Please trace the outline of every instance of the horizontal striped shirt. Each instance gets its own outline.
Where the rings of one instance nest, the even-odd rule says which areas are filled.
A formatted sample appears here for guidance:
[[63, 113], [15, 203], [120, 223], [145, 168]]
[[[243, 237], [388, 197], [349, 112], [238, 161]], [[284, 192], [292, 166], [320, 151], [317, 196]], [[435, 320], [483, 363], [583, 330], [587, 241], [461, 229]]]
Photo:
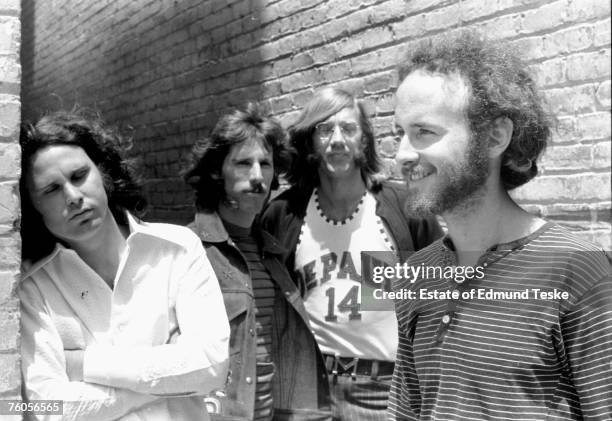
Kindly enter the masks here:
[[[612, 279], [609, 259], [604, 252], [588, 242], [582, 241], [560, 226], [549, 223], [523, 239], [489, 249], [478, 261], [484, 275], [459, 282], [452, 278], [432, 277], [396, 281], [394, 289], [413, 291], [413, 299], [396, 300], [399, 335], [399, 345], [389, 404], [389, 419], [428, 420], [612, 420]], [[412, 255], [408, 262], [411, 266], [446, 267], [456, 265], [456, 257], [449, 239], [445, 238]], [[458, 298], [446, 297], [435, 299], [433, 293], [457, 290]]]
[[261, 259], [259, 247], [250, 232], [250, 228], [244, 228], [225, 222], [226, 228], [232, 239], [245, 258], [251, 278], [255, 302], [256, 330], [256, 342], [257, 346], [256, 357], [256, 383], [254, 413], [254, 420], [260, 421], [271, 420], [273, 415], [272, 379], [275, 373], [275, 368], [271, 358], [272, 337], [275, 297], [278, 293], [277, 289]]

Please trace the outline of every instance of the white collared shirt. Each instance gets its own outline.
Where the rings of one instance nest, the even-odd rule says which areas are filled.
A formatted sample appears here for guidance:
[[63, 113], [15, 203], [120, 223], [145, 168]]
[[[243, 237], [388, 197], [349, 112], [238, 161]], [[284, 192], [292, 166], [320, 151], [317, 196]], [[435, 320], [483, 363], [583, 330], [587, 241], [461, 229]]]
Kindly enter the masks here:
[[[21, 338], [22, 370], [28, 399], [58, 399], [64, 401], [63, 419], [112, 420], [206, 420], [207, 416], [201, 396], [223, 386], [226, 379], [229, 337], [229, 326], [218, 282], [199, 239], [187, 228], [165, 224], [149, 224], [138, 222], [128, 214], [130, 230], [112, 289], [73, 251], [58, 244], [52, 254], [26, 269], [19, 291], [21, 302]], [[67, 376], [64, 350], [84, 349], [83, 382], [70, 382]], [[43, 419], [61, 419], [56, 417], [39, 416]]]

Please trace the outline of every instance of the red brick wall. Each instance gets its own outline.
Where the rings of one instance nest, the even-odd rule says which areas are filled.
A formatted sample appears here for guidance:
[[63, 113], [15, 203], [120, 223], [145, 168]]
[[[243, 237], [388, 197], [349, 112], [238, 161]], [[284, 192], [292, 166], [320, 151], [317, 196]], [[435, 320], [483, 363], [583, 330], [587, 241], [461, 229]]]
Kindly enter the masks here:
[[205, 135], [221, 112], [252, 99], [261, 99], [282, 122], [288, 125], [316, 88], [331, 84], [344, 86], [367, 100], [381, 150], [391, 175], [396, 144], [390, 134], [393, 93], [399, 82], [395, 68], [404, 51], [419, 40], [464, 26], [481, 29], [490, 36], [519, 44], [530, 62], [543, 91], [560, 120], [560, 129], [541, 164], [542, 175], [516, 193], [517, 199], [529, 209], [572, 226], [582, 236], [610, 248], [610, 2], [597, 0], [501, 0], [493, 2], [484, 0], [447, 1], [421, 0], [201, 0], [63, 1], [33, 0], [24, 3], [23, 98], [24, 114], [32, 119], [44, 110], [72, 106], [74, 102], [99, 108], [107, 119], [135, 138], [136, 151], [144, 160], [148, 193], [153, 206], [148, 218], [186, 222], [191, 214], [191, 194], [177, 175], [185, 154], [196, 137]]
[[[20, 151], [18, 143], [20, 117], [21, 119], [20, 81], [21, 73], [19, 55], [21, 32], [19, 16], [20, 0], [0, 0], [0, 399], [19, 399], [21, 382], [19, 356], [19, 303], [15, 293], [15, 287], [19, 276], [20, 256], [20, 241], [18, 229], [19, 210], [18, 183], [20, 168]], [[3, 415], [2, 420], [20, 419], [22, 417]]]

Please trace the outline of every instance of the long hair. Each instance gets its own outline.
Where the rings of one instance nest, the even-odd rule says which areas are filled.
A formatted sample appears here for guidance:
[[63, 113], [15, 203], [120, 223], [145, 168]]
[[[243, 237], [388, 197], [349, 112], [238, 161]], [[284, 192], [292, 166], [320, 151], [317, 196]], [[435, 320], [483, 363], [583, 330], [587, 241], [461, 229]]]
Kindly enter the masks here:
[[276, 189], [279, 185], [278, 177], [287, 171], [290, 164], [291, 156], [287, 133], [277, 121], [264, 115], [261, 107], [254, 103], [249, 103], [244, 111], [237, 109], [221, 117], [214, 128], [209, 137], [196, 141], [188, 167], [183, 173], [184, 180], [195, 190], [195, 202], [198, 209], [203, 210], [216, 211], [221, 201], [225, 199], [225, 192], [224, 183], [221, 177], [223, 163], [232, 146], [243, 142], [249, 139], [260, 141], [273, 154], [274, 174], [271, 189]]
[[539, 95], [534, 81], [527, 71], [527, 66], [520, 59], [512, 47], [498, 41], [492, 42], [471, 31], [464, 31], [454, 37], [441, 39], [436, 42], [425, 41], [411, 51], [400, 68], [400, 76], [403, 80], [409, 73], [420, 69], [431, 73], [458, 74], [468, 85], [470, 92], [466, 113], [474, 139], [484, 139], [480, 135], [487, 131], [491, 123], [500, 116], [509, 118], [513, 123], [514, 128], [510, 144], [502, 156], [501, 182], [506, 190], [511, 190], [531, 180], [538, 172], [536, 161], [543, 152], [551, 136], [551, 128], [554, 122], [553, 117], [545, 112], [543, 97]]
[[50, 253], [58, 240], [45, 226], [42, 217], [31, 202], [27, 187], [26, 179], [30, 173], [32, 161], [37, 152], [46, 147], [57, 145], [81, 147], [101, 172], [110, 210], [119, 224], [128, 224], [124, 213], [125, 209], [137, 215], [142, 215], [146, 207], [146, 201], [143, 195], [139, 181], [136, 176], [134, 161], [126, 158], [125, 153], [131, 146], [130, 140], [123, 138], [114, 130], [106, 126], [98, 114], [86, 109], [76, 109], [72, 111], [60, 111], [44, 116], [35, 124], [24, 123], [21, 128], [20, 141], [22, 152], [20, 188], [22, 209], [21, 228], [23, 258], [36, 261]]
[[363, 135], [362, 139], [363, 147], [363, 159], [359, 163], [362, 177], [368, 188], [376, 188], [379, 183], [376, 176], [380, 170], [380, 161], [376, 151], [375, 142], [372, 127], [367, 117], [363, 104], [348, 92], [337, 88], [325, 88], [316, 92], [313, 97], [306, 105], [293, 125], [289, 129], [291, 144], [297, 154], [287, 175], [287, 179], [292, 185], [296, 185], [305, 190], [311, 189], [319, 185], [318, 168], [319, 157], [314, 148], [314, 133], [316, 125], [346, 108], [358, 110], [359, 121]]

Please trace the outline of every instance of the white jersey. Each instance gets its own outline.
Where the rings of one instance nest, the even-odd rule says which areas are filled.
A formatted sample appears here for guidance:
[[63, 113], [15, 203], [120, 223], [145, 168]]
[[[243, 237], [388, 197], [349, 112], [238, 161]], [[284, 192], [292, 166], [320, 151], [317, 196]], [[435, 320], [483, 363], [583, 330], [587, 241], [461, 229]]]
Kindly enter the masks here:
[[387, 361], [394, 361], [397, 347], [397, 324], [393, 303], [389, 302], [388, 311], [361, 311], [361, 251], [384, 251], [395, 252], [395, 247], [382, 220], [375, 214], [376, 200], [369, 192], [365, 194], [353, 215], [342, 222], [336, 222], [326, 218], [319, 207], [316, 189], [309, 201], [296, 252], [295, 265], [307, 284], [305, 307], [309, 314], [312, 328], [322, 352], [343, 357], [354, 357]]

